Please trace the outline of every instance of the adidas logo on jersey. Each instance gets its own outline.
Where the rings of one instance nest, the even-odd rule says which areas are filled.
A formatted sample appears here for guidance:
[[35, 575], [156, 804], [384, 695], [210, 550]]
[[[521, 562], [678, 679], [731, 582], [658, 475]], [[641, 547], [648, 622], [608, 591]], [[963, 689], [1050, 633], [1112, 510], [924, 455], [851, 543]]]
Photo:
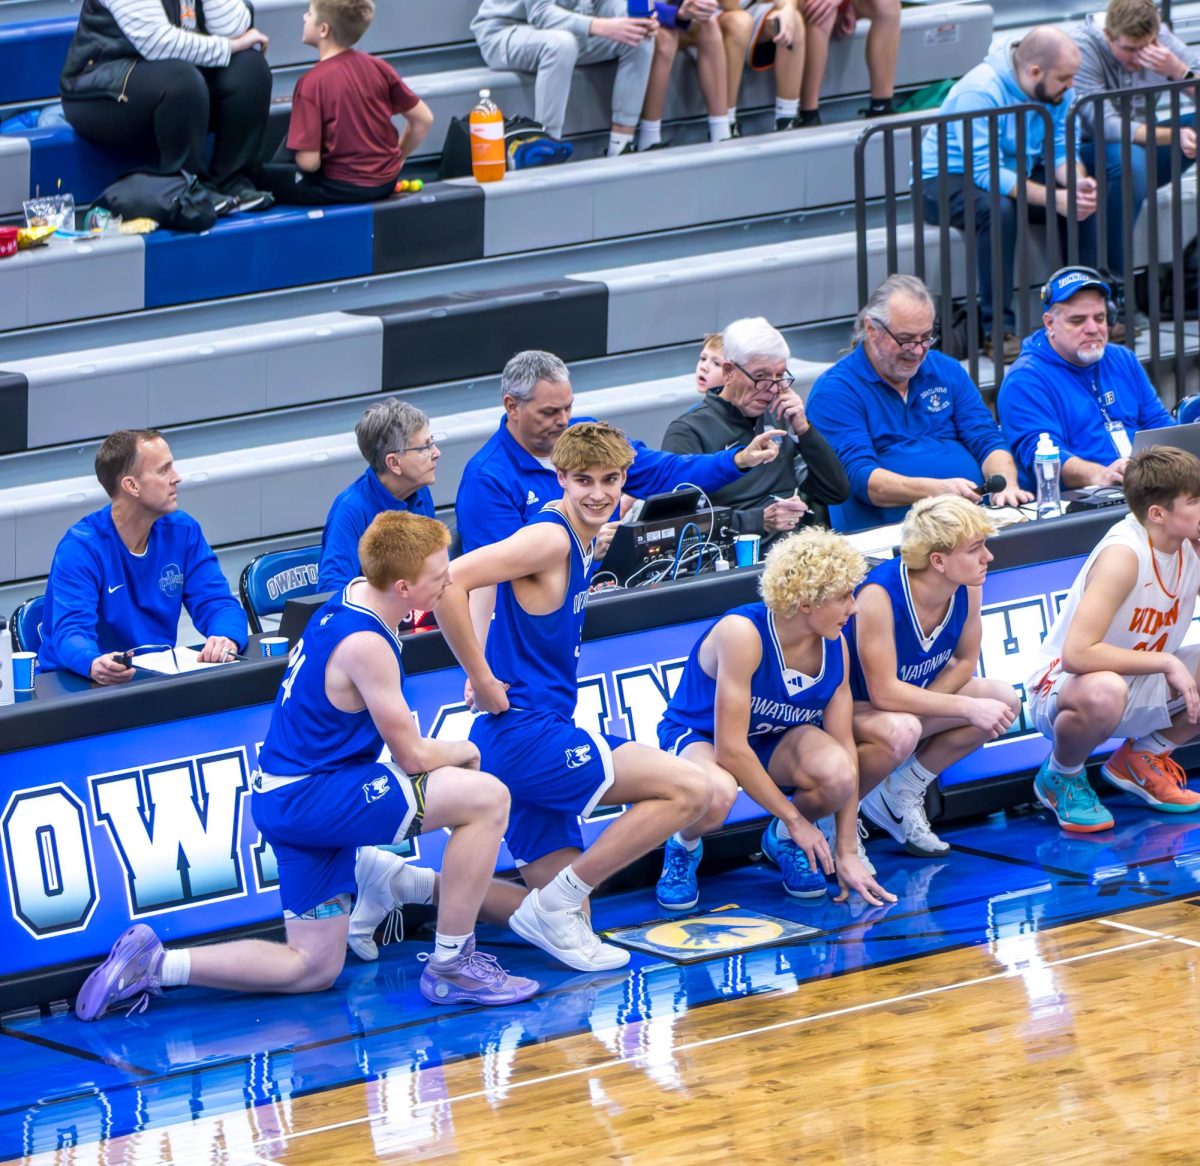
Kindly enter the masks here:
[[538, 496], [530, 489], [527, 494], [526, 505], [529, 506], [535, 505], [539, 500]]

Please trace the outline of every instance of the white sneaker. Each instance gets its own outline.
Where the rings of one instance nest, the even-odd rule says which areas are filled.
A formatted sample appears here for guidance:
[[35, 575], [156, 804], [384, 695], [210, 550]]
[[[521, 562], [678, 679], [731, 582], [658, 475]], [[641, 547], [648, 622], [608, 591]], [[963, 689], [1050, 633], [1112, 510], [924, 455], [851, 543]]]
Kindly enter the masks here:
[[951, 847], [937, 836], [932, 830], [926, 814], [923, 799], [916, 799], [904, 815], [903, 823], [904, 835], [903, 845], [908, 852], [920, 857], [938, 857], [949, 853]]
[[572, 968], [581, 971], [609, 970], [625, 966], [631, 957], [627, 950], [599, 941], [582, 909], [546, 912], [541, 906], [537, 890], [532, 890], [509, 919], [510, 927], [520, 936]]
[[[877, 872], [866, 851], [864, 843], [867, 836], [866, 828], [859, 817], [856, 821], [857, 833], [856, 854], [867, 873], [874, 878]], [[832, 854], [836, 857], [836, 822], [834, 816], [828, 815], [818, 820], [816, 824], [825, 838]]]
[[917, 799], [909, 789], [894, 790], [889, 777], [873, 789], [860, 802], [860, 813], [889, 834], [899, 844], [904, 845], [907, 840], [904, 824], [906, 814]]
[[[398, 909], [403, 902], [428, 903], [432, 901], [432, 874], [410, 868], [402, 857], [376, 847], [362, 847], [359, 851], [355, 870], [357, 889], [355, 904], [351, 914], [347, 942], [351, 950], [365, 962], [378, 959], [378, 947], [374, 937], [379, 924], [386, 919], [384, 943], [400, 942], [403, 938], [403, 917]], [[391, 886], [397, 871], [401, 872], [399, 898], [393, 894]]]

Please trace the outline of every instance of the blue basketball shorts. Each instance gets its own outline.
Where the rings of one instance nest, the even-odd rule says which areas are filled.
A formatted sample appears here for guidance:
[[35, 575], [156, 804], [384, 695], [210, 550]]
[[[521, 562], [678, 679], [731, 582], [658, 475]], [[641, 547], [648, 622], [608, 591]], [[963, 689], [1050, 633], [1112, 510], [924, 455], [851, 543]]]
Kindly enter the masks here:
[[499, 715], [483, 714], [476, 717], [469, 736], [481, 752], [481, 769], [494, 775], [508, 787], [512, 800], [506, 845], [519, 867], [555, 851], [568, 847], [583, 849], [579, 820], [594, 809], [614, 780], [612, 751], [628, 742], [622, 737], [582, 729], [559, 715], [512, 709]]
[[[672, 719], [665, 717], [659, 722], [658, 729], [659, 747], [664, 751], [680, 757], [689, 744], [703, 742], [713, 745], [715, 740], [712, 735], [680, 724]], [[748, 736], [748, 743], [764, 769], [769, 771], [770, 762], [776, 749], [783, 739], [784, 733], [760, 734]]]
[[428, 774], [408, 775], [393, 764], [372, 762], [296, 779], [254, 774], [251, 813], [263, 837], [271, 846], [278, 864], [280, 893], [285, 915], [299, 916], [344, 893], [355, 891], [355, 863], [358, 846], [395, 843], [422, 833]]

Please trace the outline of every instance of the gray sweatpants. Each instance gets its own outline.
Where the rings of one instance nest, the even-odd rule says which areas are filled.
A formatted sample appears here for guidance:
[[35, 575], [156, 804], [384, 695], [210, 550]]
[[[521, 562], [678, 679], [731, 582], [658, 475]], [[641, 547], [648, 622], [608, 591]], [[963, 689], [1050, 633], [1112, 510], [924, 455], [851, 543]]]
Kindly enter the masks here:
[[[483, 27], [476, 29], [480, 51], [489, 68], [535, 73], [535, 117], [554, 138], [562, 136], [572, 74], [576, 65], [618, 59], [612, 99], [612, 122], [635, 127], [640, 117], [653, 56], [654, 38], [648, 38], [636, 46], [628, 46], [602, 37], [590, 36], [579, 38], [565, 30], [540, 29], [524, 24], [514, 26], [505, 24], [493, 30]], [[595, 16], [611, 17], [628, 15], [627, 0], [597, 0]]]

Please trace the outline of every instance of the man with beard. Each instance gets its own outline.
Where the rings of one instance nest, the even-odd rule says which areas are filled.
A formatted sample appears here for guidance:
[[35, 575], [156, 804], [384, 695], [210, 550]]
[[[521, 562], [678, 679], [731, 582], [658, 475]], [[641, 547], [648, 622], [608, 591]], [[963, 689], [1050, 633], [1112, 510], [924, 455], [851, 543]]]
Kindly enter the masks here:
[[816, 381], [807, 401], [808, 417], [833, 447], [850, 481], [851, 495], [845, 503], [829, 507], [832, 525], [844, 532], [902, 520], [911, 504], [925, 497], [949, 494], [980, 502], [984, 483], [994, 475], [1004, 478], [1004, 488], [990, 490], [992, 505], [1017, 505], [1031, 496], [1017, 487], [1016, 465], [977, 388], [957, 361], [933, 350], [938, 340], [932, 298], [922, 281], [913, 275], [892, 275], [872, 292], [856, 320], [853, 350], [830, 367]]
[[1162, 404], [1133, 350], [1108, 342], [1113, 311], [1110, 286], [1091, 268], [1073, 267], [1057, 271], [1043, 287], [1044, 328], [1025, 339], [1021, 355], [1003, 381], [997, 406], [1004, 434], [1015, 455], [1022, 484], [1032, 489], [1034, 453], [1040, 433], [1048, 433], [1061, 452], [1063, 484], [1072, 488], [1121, 484], [1135, 433], [1140, 429], [1166, 427], [1175, 423]]
[[[980, 315], [987, 354], [992, 356], [990, 339], [995, 314], [1002, 315], [1005, 359], [1014, 359], [1020, 351], [1012, 305], [1013, 272], [1017, 230], [1018, 171], [1024, 171], [1031, 221], [1043, 221], [1048, 197], [1044, 167], [1046, 126], [1043, 117], [1025, 113], [1023, 156], [1018, 156], [1017, 115], [1009, 113], [996, 119], [1000, 208], [1001, 302], [993, 302], [991, 171], [991, 135], [986, 117], [973, 119], [969, 159], [964, 142], [964, 122], [947, 123], [945, 173], [939, 167], [939, 127], [930, 127], [923, 136], [921, 164], [925, 221], [934, 225], [940, 221], [939, 194], [943, 183], [948, 188], [949, 226], [964, 228], [965, 172], [969, 165], [976, 189], [974, 202]], [[1055, 170], [1054, 209], [1064, 220], [1058, 233], [1060, 242], [1065, 239], [1065, 217], [1068, 213], [1066, 117], [1074, 99], [1073, 82], [1081, 61], [1079, 49], [1065, 32], [1053, 26], [1036, 26], [1018, 41], [997, 48], [953, 86], [939, 111], [944, 114], [980, 112], [1033, 102], [1045, 106], [1053, 127], [1053, 154]], [[1077, 163], [1079, 177], [1074, 196], [1074, 211], [1079, 223], [1080, 259], [1087, 263], [1095, 263], [1095, 227], [1090, 218], [1096, 206], [1096, 184]]]

